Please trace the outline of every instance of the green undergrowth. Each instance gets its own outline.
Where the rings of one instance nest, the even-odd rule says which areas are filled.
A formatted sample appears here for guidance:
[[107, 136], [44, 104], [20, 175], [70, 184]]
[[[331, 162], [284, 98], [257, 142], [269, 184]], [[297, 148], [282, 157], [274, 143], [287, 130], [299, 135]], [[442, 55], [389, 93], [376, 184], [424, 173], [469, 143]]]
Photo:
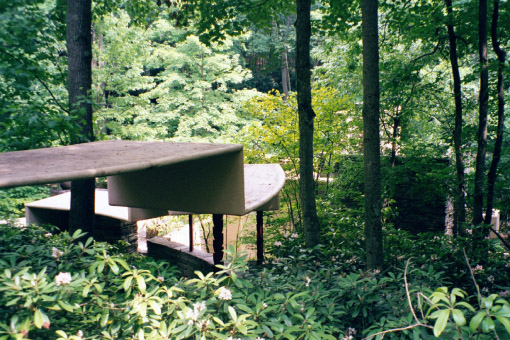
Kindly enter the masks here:
[[389, 228], [385, 236], [387, 269], [381, 272], [366, 271], [363, 262], [363, 240], [354, 220], [345, 220], [341, 223], [332, 223], [324, 235], [325, 243], [313, 249], [304, 249], [299, 233], [283, 234], [269, 245], [268, 259], [264, 265], [248, 267], [246, 257], [234, 254], [234, 247], [227, 251], [230, 261], [217, 273], [201, 274], [189, 279], [180, 277], [176, 269], [166, 262], [134, 254], [124, 254], [122, 248], [84, 238], [82, 234], [55, 233], [49, 228], [30, 226], [23, 229], [7, 225], [0, 226], [0, 339], [255, 339], [363, 339], [430, 339], [440, 337], [459, 339], [494, 339], [496, 334], [502, 339], [510, 335], [510, 306], [508, 302], [508, 255], [495, 242], [486, 241], [492, 255], [481, 265], [467, 252], [475, 280], [475, 285], [462, 251], [462, 258], [456, 249], [465, 246], [462, 240], [452, 240], [447, 237], [415, 237]]

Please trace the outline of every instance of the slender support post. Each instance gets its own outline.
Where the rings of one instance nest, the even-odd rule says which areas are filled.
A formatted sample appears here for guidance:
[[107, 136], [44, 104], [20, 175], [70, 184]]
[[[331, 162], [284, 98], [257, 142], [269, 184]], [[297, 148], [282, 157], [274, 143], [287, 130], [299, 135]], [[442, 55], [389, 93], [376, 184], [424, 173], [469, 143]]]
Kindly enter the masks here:
[[256, 214], [256, 218], [257, 240], [257, 264], [261, 265], [264, 259], [263, 237], [263, 211], [257, 211]]
[[189, 252], [193, 252], [193, 245], [194, 241], [193, 236], [193, 215], [191, 214], [190, 213], [188, 217], [189, 219]]
[[213, 214], [213, 260], [215, 265], [222, 264], [223, 256], [223, 214]]

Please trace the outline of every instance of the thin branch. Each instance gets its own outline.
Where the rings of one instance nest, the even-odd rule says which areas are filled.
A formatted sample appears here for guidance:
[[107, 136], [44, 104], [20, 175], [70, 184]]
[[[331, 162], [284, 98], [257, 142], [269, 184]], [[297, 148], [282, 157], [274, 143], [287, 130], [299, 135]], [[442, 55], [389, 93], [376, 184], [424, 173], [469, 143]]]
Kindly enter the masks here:
[[[57, 106], [63, 111], [69, 114], [69, 111], [62, 106], [56, 98], [52, 91], [50, 89], [42, 79], [35, 73], [28, 68], [26, 67], [25, 70], [26, 70], [32, 74], [43, 86], [48, 92]], [[15, 56], [8, 52], [3, 48], [1, 48], [0, 51], [19, 63], [24, 66], [26, 66], [25, 64], [24, 62]]]
[[470, 265], [465, 249], [466, 248], [463, 248], [463, 252], [466, 263], [470, 272], [470, 274], [471, 276], [478, 294], [479, 302], [479, 304], [482, 298], [479, 287], [474, 276], [474, 274], [471, 266]]
[[411, 62], [413, 65], [417, 63], [416, 62], [425, 57], [430, 56], [436, 53], [441, 45], [442, 39], [438, 39], [438, 41], [436, 45], [432, 51], [428, 53], [426, 53], [422, 55], [417, 57]]
[[429, 325], [422, 323], [417, 317], [413, 307], [409, 290], [408, 286], [407, 275], [408, 268], [410, 261], [408, 258], [406, 265], [404, 274], [405, 286], [406, 293], [410, 310], [416, 322], [415, 324], [404, 327], [396, 328], [376, 333], [372, 334], [367, 337], [361, 340], [367, 340], [377, 336], [381, 334], [384, 339], [385, 334], [402, 331], [412, 329], [418, 327], [423, 327], [433, 329], [433, 327]]
[[411, 258], [409, 258], [406, 263], [405, 271], [404, 273], [404, 277], [406, 292], [407, 297], [409, 306], [414, 318], [418, 324], [420, 322], [417, 317], [413, 307], [411, 298], [410, 293], [408, 288], [407, 273], [410, 261]]
[[492, 226], [489, 225], [490, 230], [496, 235], [505, 246], [509, 251], [510, 249], [510, 244], [503, 238], [499, 232], [495, 230]]

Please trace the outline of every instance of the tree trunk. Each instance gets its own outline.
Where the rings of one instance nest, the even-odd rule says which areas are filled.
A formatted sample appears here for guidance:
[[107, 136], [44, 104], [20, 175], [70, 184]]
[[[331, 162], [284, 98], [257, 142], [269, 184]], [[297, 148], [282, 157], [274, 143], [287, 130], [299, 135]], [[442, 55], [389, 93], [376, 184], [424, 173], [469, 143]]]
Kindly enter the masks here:
[[363, 51], [363, 137], [364, 159], [365, 231], [368, 269], [381, 269], [384, 263], [381, 221], [381, 185], [380, 162], [380, 139], [379, 130], [380, 108], [379, 67], [378, 24], [378, 0], [362, 0], [362, 29]]
[[284, 96], [284, 99], [287, 99], [290, 91], [291, 91], [290, 74], [289, 70], [288, 57], [288, 51], [286, 43], [288, 37], [288, 33], [290, 29], [291, 21], [291, 16], [288, 16], [286, 19], [285, 29], [282, 38], [283, 48], [281, 54], [281, 62], [282, 84], [282, 88]]
[[498, 78], [497, 87], [498, 109], [498, 116], [497, 135], [493, 153], [493, 157], [488, 175], [487, 200], [486, 213], [484, 224], [491, 224], [491, 220], [493, 207], [495, 186], [498, 165], [500, 160], [504, 133], [504, 119], [505, 101], [504, 96], [505, 92], [504, 79], [504, 70], [506, 54], [501, 48], [498, 38], [499, 0], [495, 0], [492, 18], [491, 35], [493, 49], [498, 58]]
[[399, 135], [398, 131], [400, 127], [400, 113], [397, 108], [396, 116], [393, 119], [393, 128], [391, 142], [391, 157], [390, 162], [391, 160], [391, 165], [393, 168], [396, 164], [397, 152], [397, 140]]
[[290, 85], [290, 77], [288, 63], [288, 54], [287, 49], [288, 48], [284, 47], [281, 53], [281, 64], [282, 84], [282, 88], [285, 100], [287, 99], [290, 91], [291, 90]]
[[[71, 131], [71, 142], [74, 144], [93, 141], [92, 108], [91, 102], [89, 97], [91, 88], [92, 39], [91, 26], [91, 0], [67, 0], [66, 29], [66, 37], [68, 60], [68, 84], [69, 106], [71, 118], [76, 125], [76, 131]], [[92, 235], [94, 231], [94, 179], [72, 181], [71, 188], [70, 232], [80, 229]]]
[[311, 102], [311, 78], [310, 45], [311, 27], [310, 18], [311, 0], [296, 0], [297, 9], [296, 30], [296, 61], [297, 93], [299, 124], [299, 136], [300, 176], [299, 180], [300, 186], [300, 195], [303, 218], [303, 225], [305, 237], [305, 242], [307, 247], [312, 247], [320, 243], [320, 227], [316, 210], [315, 193], [315, 185], [313, 175], [313, 155], [314, 113]]
[[481, 66], [480, 77], [479, 106], [478, 146], [477, 150], [476, 161], [473, 213], [473, 224], [476, 225], [482, 223], [484, 186], [486, 149], [487, 147], [487, 127], [488, 105], [488, 72], [487, 39], [487, 0], [479, 0], [479, 57]]
[[462, 139], [463, 117], [462, 95], [461, 86], [461, 81], [458, 63], [457, 48], [457, 41], [452, 20], [453, 20], [452, 11], [452, 0], [446, 0], [447, 13], [450, 18], [447, 28], [448, 32], [450, 48], [450, 57], [453, 79], [453, 86], [455, 106], [455, 124], [453, 136], [456, 165], [456, 177], [457, 191], [455, 201], [453, 235], [463, 234], [463, 226], [465, 222], [466, 215], [465, 208], [465, 179], [463, 158], [462, 151]]

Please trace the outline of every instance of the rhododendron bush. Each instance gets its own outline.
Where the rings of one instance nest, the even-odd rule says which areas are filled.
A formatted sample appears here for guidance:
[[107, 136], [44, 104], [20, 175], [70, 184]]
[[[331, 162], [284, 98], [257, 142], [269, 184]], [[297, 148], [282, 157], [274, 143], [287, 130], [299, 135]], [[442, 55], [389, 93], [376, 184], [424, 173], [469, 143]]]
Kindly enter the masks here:
[[[415, 255], [412, 259], [395, 256], [395, 260], [405, 264], [405, 268], [396, 263], [387, 271], [364, 271], [358, 244], [350, 241], [351, 247], [339, 241], [305, 250], [298, 235], [284, 233], [269, 246], [268, 259], [263, 266], [248, 266], [245, 257], [236, 255], [233, 246], [227, 252], [227, 264], [216, 273], [205, 274], [198, 272], [192, 278], [183, 278], [170, 264], [136, 254], [123, 254], [123, 246], [95, 242], [78, 231], [73, 234], [55, 232], [49, 227], [0, 225], [0, 340], [15, 339], [88, 339], [215, 339], [226, 340], [313, 339], [396, 339], [448, 337], [452, 338], [503, 339], [510, 334], [510, 305], [506, 299], [509, 287], [500, 284], [503, 277], [478, 265], [470, 267], [481, 288], [448, 288], [452, 275], [437, 269], [453, 265], [437, 249], [448, 249], [450, 255], [462, 244], [447, 237], [416, 239], [407, 246], [417, 246], [417, 251], [434, 250], [441, 261], [431, 261]], [[403, 236], [387, 235], [388, 239], [401, 250], [407, 241]], [[503, 264], [508, 254], [491, 247], [493, 257]], [[499, 295], [487, 291], [499, 291]]]

